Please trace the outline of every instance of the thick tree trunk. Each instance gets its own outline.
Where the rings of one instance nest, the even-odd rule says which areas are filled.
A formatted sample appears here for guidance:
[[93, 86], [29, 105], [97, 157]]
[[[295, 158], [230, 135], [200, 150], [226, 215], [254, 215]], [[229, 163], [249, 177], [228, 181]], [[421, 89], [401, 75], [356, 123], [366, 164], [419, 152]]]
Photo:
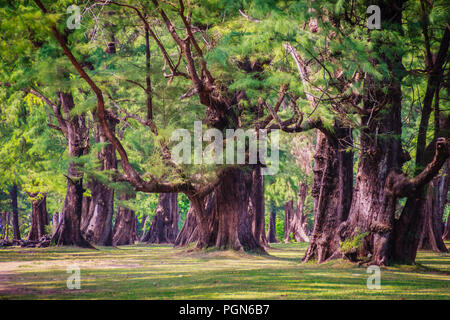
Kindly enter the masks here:
[[[114, 246], [123, 245], [129, 245], [133, 244], [137, 239], [137, 227], [135, 214], [132, 210], [119, 206], [113, 230], [113, 236], [112, 241]], [[129, 200], [133, 198], [133, 196], [128, 194], [124, 194], [119, 196], [119, 200]]]
[[12, 210], [12, 222], [13, 230], [14, 240], [21, 240], [19, 225], [18, 206], [18, 189], [16, 184], [13, 184], [10, 194], [11, 198]]
[[[442, 238], [443, 234], [443, 215], [445, 207], [446, 197], [446, 191], [444, 200], [443, 198], [444, 189], [448, 189], [448, 179], [444, 170], [443, 175], [434, 178], [427, 188], [427, 195], [424, 207], [424, 215], [425, 217], [419, 243], [419, 249], [432, 250], [436, 252], [448, 252], [446, 247]], [[447, 183], [447, 188], [444, 187]]]
[[321, 263], [335, 255], [339, 248], [339, 242], [336, 236], [336, 231], [340, 224], [347, 219], [351, 204], [353, 188], [353, 153], [345, 150], [348, 145], [352, 143], [352, 130], [335, 124], [335, 136], [331, 137], [325, 136], [322, 132], [318, 132], [317, 138], [316, 151], [314, 157], [314, 182], [311, 194], [314, 200], [314, 225], [312, 233], [309, 238], [309, 244], [303, 260], [308, 261], [312, 259], [317, 259], [317, 263]]
[[[82, 247], [93, 247], [84, 238], [81, 233], [81, 227], [80, 229], [83, 197], [83, 173], [77, 168], [77, 164], [70, 161], [68, 171], [67, 182], [68, 182], [66, 195], [59, 223], [56, 231], [51, 240], [57, 245], [74, 245]], [[80, 157], [88, 152], [88, 130], [85, 123], [85, 119], [84, 115], [77, 115], [73, 116], [70, 114], [74, 107], [73, 98], [71, 94], [63, 93], [59, 93], [59, 98], [66, 118], [71, 120], [65, 120], [66, 132], [66, 136], [69, 147], [69, 155], [72, 157]]]
[[269, 227], [267, 235], [268, 242], [271, 243], [278, 243], [279, 241], [277, 237], [276, 230], [276, 212], [274, 211], [273, 210], [270, 214]]
[[175, 243], [178, 232], [178, 223], [179, 217], [177, 201], [178, 193], [159, 194], [158, 204], [150, 228], [141, 240], [142, 242], [153, 243]]
[[[82, 230], [83, 234], [88, 241], [97, 245], [108, 246], [112, 245], [112, 222], [114, 210], [114, 190], [108, 187], [94, 178], [87, 184], [91, 192], [91, 203], [85, 219], [83, 219]], [[108, 143], [98, 154], [98, 159], [100, 163], [99, 171], [112, 171], [117, 169], [117, 161], [114, 147]], [[95, 139], [97, 143], [105, 143], [107, 140], [100, 125], [96, 125], [94, 135]], [[114, 133], [116, 122], [108, 118], [109, 129]]]
[[[262, 209], [262, 203], [259, 208], [255, 201], [262, 201], [261, 197], [257, 197], [253, 198], [253, 204], [249, 204], [252, 188], [252, 183], [254, 176], [248, 172], [244, 172], [238, 169], [231, 169], [222, 177], [221, 181], [211, 194], [204, 198], [188, 195], [191, 201], [191, 206], [187, 214], [185, 222], [175, 242], [175, 246], [182, 246], [192, 242], [197, 242], [197, 248], [215, 247], [222, 249], [246, 250], [250, 251], [263, 252], [266, 245], [262, 237], [256, 238], [255, 226], [259, 224], [255, 222], [257, 214], [253, 214], [253, 208], [257, 208], [261, 215]], [[261, 193], [259, 187], [257, 192], [253, 189], [254, 192]], [[262, 229], [259, 225], [258, 230]]]
[[251, 215], [248, 210], [252, 178], [251, 174], [245, 173], [241, 170], [237, 169], [230, 169], [222, 178], [220, 182], [214, 191], [214, 206], [208, 215], [205, 206], [205, 201], [191, 196], [190, 199], [197, 214], [197, 221], [200, 226], [200, 235], [196, 247], [203, 248], [214, 246], [220, 249], [244, 250], [248, 251], [265, 252], [264, 245], [260, 240], [256, 239], [252, 230], [254, 215]]
[[[202, 229], [201, 221], [198, 221], [199, 215], [194, 208], [196, 206], [191, 203], [189, 209], [186, 215], [185, 221], [182, 228], [179, 233], [174, 243], [176, 247], [180, 247], [185, 246], [191, 243], [198, 242], [200, 239], [202, 234], [201, 227]], [[213, 207], [215, 202], [215, 198], [213, 193], [209, 194], [202, 204], [203, 205], [208, 227], [212, 230], [217, 226], [213, 221], [214, 216]], [[211, 231], [212, 233], [217, 231]]]
[[185, 246], [191, 243], [197, 242], [199, 236], [198, 231], [198, 226], [196, 218], [196, 215], [194, 211], [194, 207], [191, 205], [187, 213], [186, 212], [186, 217], [183, 225], [174, 243], [175, 247], [180, 247]]
[[40, 240], [42, 236], [46, 235], [45, 226], [49, 224], [47, 211], [46, 204], [46, 195], [42, 194], [29, 194], [33, 198], [32, 205], [32, 222], [30, 231], [28, 236], [28, 240], [36, 241]]

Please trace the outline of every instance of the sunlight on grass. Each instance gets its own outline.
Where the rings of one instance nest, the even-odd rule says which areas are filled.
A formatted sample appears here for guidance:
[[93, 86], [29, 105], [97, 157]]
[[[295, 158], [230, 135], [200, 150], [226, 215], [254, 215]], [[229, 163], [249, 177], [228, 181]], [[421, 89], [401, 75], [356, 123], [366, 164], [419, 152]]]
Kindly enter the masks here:
[[[381, 290], [369, 290], [366, 285], [367, 277], [366, 268], [357, 266], [345, 261], [334, 261], [319, 265], [299, 262], [307, 246], [306, 242], [305, 243], [274, 244], [267, 255], [258, 255], [228, 251], [201, 251], [173, 248], [167, 245], [138, 245], [115, 248], [101, 247], [96, 250], [82, 249], [70, 247], [29, 249], [11, 248], [0, 250], [0, 299], [450, 299], [450, 254], [439, 254], [423, 251], [419, 252], [416, 266], [395, 266], [382, 269]], [[77, 264], [81, 270], [81, 290], [68, 290], [66, 284], [68, 275], [65, 268]]]

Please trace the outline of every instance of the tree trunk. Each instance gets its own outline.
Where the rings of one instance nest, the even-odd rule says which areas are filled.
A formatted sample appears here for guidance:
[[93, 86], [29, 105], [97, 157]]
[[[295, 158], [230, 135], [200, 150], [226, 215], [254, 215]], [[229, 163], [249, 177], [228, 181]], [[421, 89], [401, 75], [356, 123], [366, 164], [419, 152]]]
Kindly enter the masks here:
[[284, 239], [283, 239], [285, 243], [289, 242], [291, 233], [292, 232], [292, 228], [291, 224], [294, 216], [293, 209], [293, 200], [287, 201], [284, 207], [285, 211], [284, 236]]
[[142, 242], [147, 232], [145, 232], [149, 229], [150, 221], [149, 217], [147, 214], [144, 218], [142, 225], [141, 234], [141, 236], [139, 238], [141, 242]]
[[13, 184], [10, 195], [11, 196], [12, 212], [13, 213], [12, 218], [12, 222], [13, 230], [14, 240], [21, 240], [19, 225], [18, 206], [18, 189], [16, 184]]
[[443, 175], [434, 178], [427, 188], [427, 196], [425, 201], [424, 210], [425, 221], [424, 221], [419, 244], [419, 249], [431, 250], [438, 252], [448, 252], [446, 247], [442, 238], [443, 234], [443, 215], [445, 207], [447, 192], [445, 192], [445, 200], [443, 196], [444, 190], [448, 191], [448, 176], [446, 170], [444, 170]]
[[267, 238], [269, 243], [278, 243], [279, 241], [277, 237], [276, 230], [276, 213], [277, 212], [273, 211], [270, 213], [269, 228]]
[[178, 232], [178, 223], [179, 217], [177, 201], [178, 193], [159, 194], [158, 203], [152, 223], [148, 231], [141, 240], [142, 242], [153, 243], [175, 243]]
[[[180, 247], [185, 246], [191, 243], [198, 242], [200, 239], [202, 234], [201, 227], [201, 222], [197, 220], [199, 219], [199, 214], [195, 211], [194, 206], [192, 202], [186, 215], [185, 221], [182, 228], [179, 233], [174, 243], [176, 247]], [[207, 218], [207, 222], [208, 228], [214, 229], [215, 225], [213, 221], [214, 214], [213, 209], [215, 198], [213, 193], [209, 194], [201, 205], [205, 207], [204, 208], [205, 214]]]
[[196, 247], [203, 248], [214, 246], [220, 249], [244, 250], [248, 251], [265, 252], [264, 245], [260, 240], [256, 239], [252, 230], [254, 215], [251, 215], [248, 210], [252, 178], [251, 174], [235, 168], [227, 171], [214, 191], [214, 204], [211, 211], [208, 215], [204, 200], [190, 196], [191, 203], [195, 206], [195, 211], [197, 214], [197, 221], [200, 227], [200, 235]]
[[307, 194], [307, 187], [306, 183], [300, 183], [299, 191], [297, 203], [297, 207], [290, 225], [294, 240], [297, 242], [309, 242], [309, 238], [307, 234], [306, 224], [307, 224], [306, 218], [306, 214], [304, 212], [304, 207]]
[[253, 217], [253, 223], [252, 228], [255, 239], [264, 246], [267, 246], [268, 242], [265, 233], [265, 213], [264, 190], [264, 177], [261, 173], [261, 166], [257, 165], [252, 169], [252, 181], [251, 194], [249, 204], [249, 212]]
[[[78, 168], [76, 163], [69, 161], [68, 175], [67, 178], [68, 183], [66, 195], [59, 223], [56, 231], [51, 240], [57, 245], [75, 245], [81, 247], [93, 247], [82, 236], [80, 227], [83, 197], [83, 174]], [[77, 115], [73, 116], [70, 114], [74, 107], [73, 96], [67, 93], [59, 93], [59, 98], [66, 118], [65, 122], [67, 134], [66, 135], [69, 147], [69, 156], [78, 158], [88, 153], [88, 130], [85, 123], [85, 119], [84, 115]]]
[[53, 214], [52, 221], [52, 225], [53, 223], [52, 230], [52, 235], [54, 235], [57, 229], [59, 222], [59, 218], [60, 216], [58, 212], [56, 212]]
[[90, 209], [92, 202], [92, 200], [91, 196], [83, 196], [82, 206], [81, 223], [81, 228], [83, 235], [86, 229], [90, 219], [89, 212], [90, 214]]
[[32, 205], [32, 222], [30, 231], [28, 236], [28, 240], [36, 241], [40, 240], [42, 236], [46, 235], [45, 226], [49, 224], [47, 211], [46, 204], [46, 195], [40, 194], [29, 194], [33, 198]]
[[311, 194], [314, 200], [314, 225], [312, 233], [309, 239], [309, 244], [303, 260], [308, 261], [312, 259], [317, 259], [317, 263], [321, 263], [332, 257], [339, 250], [339, 242], [336, 236], [336, 231], [340, 224], [347, 219], [352, 199], [353, 185], [353, 153], [345, 150], [348, 145], [352, 143], [352, 133], [351, 129], [345, 128], [336, 123], [335, 128], [335, 136], [331, 137], [325, 136], [322, 132], [318, 132], [317, 138], [316, 151], [314, 157], [314, 182]]
[[[137, 238], [137, 227], [135, 214], [132, 210], [119, 206], [113, 230], [113, 236], [112, 241], [114, 246], [123, 245], [129, 245], [134, 244]], [[133, 196], [128, 194], [124, 194], [119, 196], [119, 200], [129, 200], [133, 198]]]
[[450, 213], [448, 217], [447, 216], [447, 221], [445, 226], [445, 230], [443, 234], [443, 240], [446, 241], [450, 241]]
[[[97, 245], [108, 246], [112, 245], [112, 222], [114, 210], [114, 190], [108, 187], [98, 180], [94, 178], [87, 184], [91, 192], [91, 204], [89, 208], [88, 214], [82, 226], [82, 230], [83, 234], [88, 241]], [[112, 144], [108, 143], [98, 154], [98, 159], [100, 163], [99, 171], [113, 171], [117, 169], [117, 162], [115, 150]], [[95, 127], [94, 136], [97, 143], [104, 143], [108, 142], [100, 125], [98, 123]], [[108, 117], [108, 124], [111, 130], [114, 134], [116, 122]]]

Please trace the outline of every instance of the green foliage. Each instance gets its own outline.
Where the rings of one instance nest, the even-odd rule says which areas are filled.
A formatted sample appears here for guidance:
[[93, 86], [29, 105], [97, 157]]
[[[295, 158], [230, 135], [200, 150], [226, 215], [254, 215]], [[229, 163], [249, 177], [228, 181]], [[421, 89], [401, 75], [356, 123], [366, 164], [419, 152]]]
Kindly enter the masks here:
[[358, 230], [355, 230], [356, 235], [353, 235], [355, 236], [349, 238], [342, 242], [340, 242], [340, 246], [339, 250], [345, 254], [354, 253], [358, 251], [361, 247], [363, 243], [362, 239], [363, 240], [369, 233], [367, 232], [358, 233]]

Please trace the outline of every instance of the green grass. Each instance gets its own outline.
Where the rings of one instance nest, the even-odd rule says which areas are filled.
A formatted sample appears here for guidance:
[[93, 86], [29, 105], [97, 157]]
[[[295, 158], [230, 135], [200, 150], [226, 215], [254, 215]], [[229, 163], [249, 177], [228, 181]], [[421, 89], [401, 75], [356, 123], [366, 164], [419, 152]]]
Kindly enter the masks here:
[[[228, 251], [215, 251], [201, 252], [184, 249], [177, 249], [164, 245], [140, 245], [111, 248], [102, 247], [97, 250], [82, 249], [70, 247], [59, 247], [32, 249], [16, 248], [0, 249], [0, 299], [450, 299], [450, 254], [439, 254], [431, 252], [419, 252], [416, 266], [396, 266], [381, 269], [381, 290], [369, 290], [366, 285], [368, 275], [365, 267], [359, 267], [344, 261], [335, 261], [319, 265], [312, 263], [299, 263], [308, 244], [274, 244], [267, 255], [253, 255]], [[66, 284], [67, 278], [66, 267], [77, 264], [81, 270], [81, 290], [68, 290]]]

